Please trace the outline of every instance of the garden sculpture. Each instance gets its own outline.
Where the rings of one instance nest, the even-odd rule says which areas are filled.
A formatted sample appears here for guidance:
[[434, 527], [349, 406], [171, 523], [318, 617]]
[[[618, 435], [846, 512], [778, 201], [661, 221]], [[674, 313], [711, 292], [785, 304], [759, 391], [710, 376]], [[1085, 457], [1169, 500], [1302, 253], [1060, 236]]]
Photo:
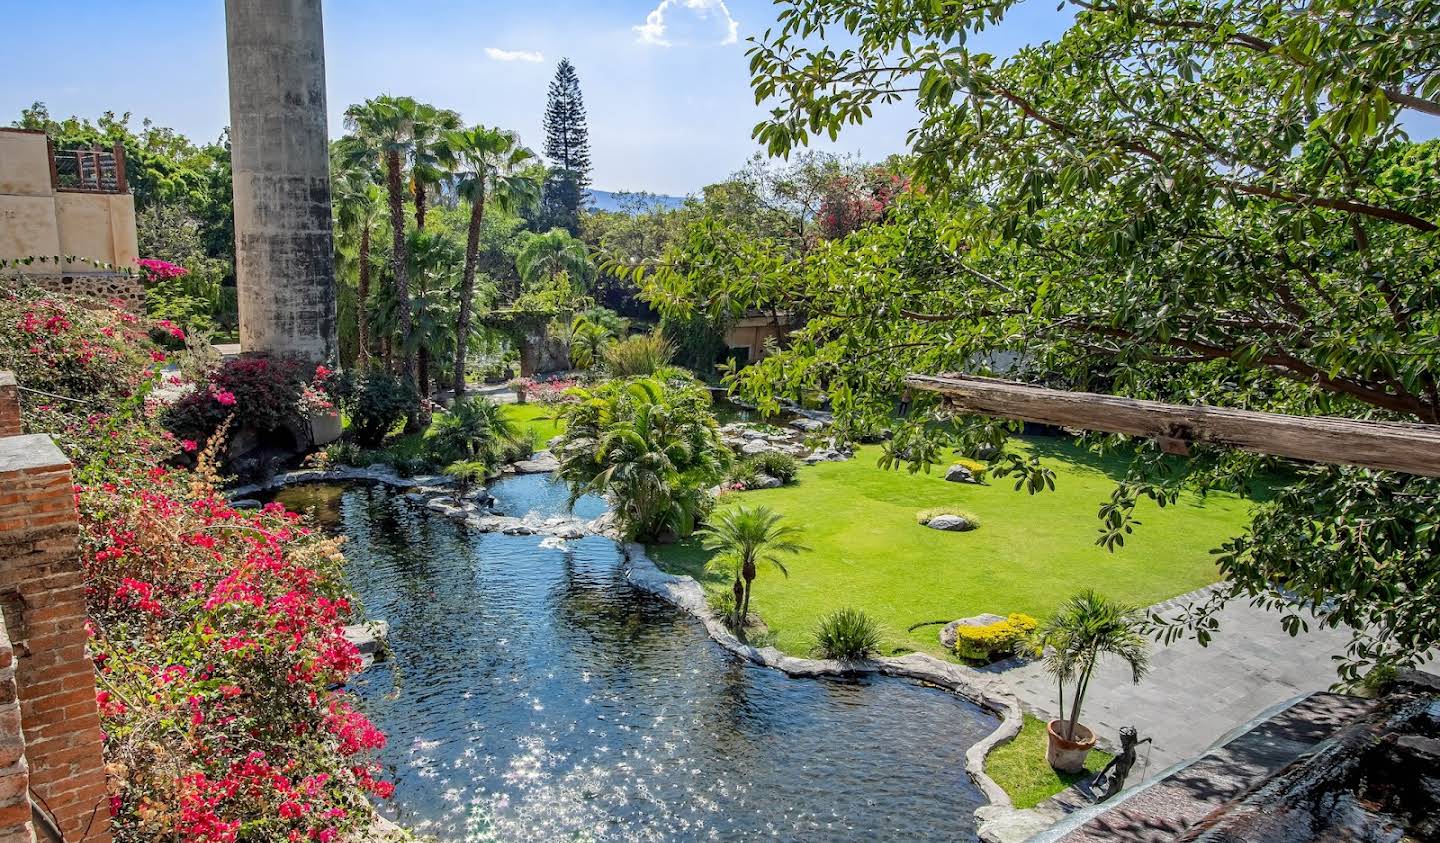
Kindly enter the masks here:
[[1151, 743], [1151, 737], [1139, 740], [1137, 731], [1134, 727], [1128, 726], [1120, 729], [1121, 750], [1095, 777], [1091, 783], [1092, 788], [1098, 788], [1101, 781], [1105, 779], [1105, 789], [1098, 801], [1105, 801], [1113, 797], [1124, 787], [1125, 781], [1137, 758], [1136, 748], [1141, 743]]

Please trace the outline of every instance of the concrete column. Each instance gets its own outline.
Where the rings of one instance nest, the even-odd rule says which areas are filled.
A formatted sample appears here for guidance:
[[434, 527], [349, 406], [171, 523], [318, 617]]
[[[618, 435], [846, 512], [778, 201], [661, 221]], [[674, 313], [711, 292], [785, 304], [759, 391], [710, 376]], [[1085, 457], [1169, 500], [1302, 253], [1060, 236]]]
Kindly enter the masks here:
[[226, 0], [240, 343], [243, 351], [299, 356], [314, 362], [332, 359], [336, 351], [336, 312], [321, 0]]

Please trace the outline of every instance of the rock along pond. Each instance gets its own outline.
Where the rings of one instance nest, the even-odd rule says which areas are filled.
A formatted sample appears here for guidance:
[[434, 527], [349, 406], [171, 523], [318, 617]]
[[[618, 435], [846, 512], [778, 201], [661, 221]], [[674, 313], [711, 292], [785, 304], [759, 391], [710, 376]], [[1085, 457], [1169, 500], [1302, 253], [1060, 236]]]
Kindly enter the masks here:
[[[396, 794], [381, 810], [401, 824], [444, 841], [691, 841], [695, 840], [946, 841], [974, 839], [972, 811], [983, 799], [964, 773], [964, 750], [994, 730], [996, 719], [948, 692], [895, 678], [804, 679], [741, 662], [712, 642], [697, 619], [627, 584], [618, 545], [602, 536], [571, 541], [470, 532], [382, 487], [313, 485], [288, 488], [277, 496], [292, 509], [313, 512], [324, 527], [347, 536], [348, 577], [370, 617], [389, 621], [392, 656], [352, 682], [371, 718], [390, 738], [380, 758], [393, 772]], [[563, 512], [566, 490], [543, 474], [504, 479], [491, 488], [505, 514]], [[576, 514], [592, 518], [604, 511], [603, 501], [589, 497], [576, 504]]]

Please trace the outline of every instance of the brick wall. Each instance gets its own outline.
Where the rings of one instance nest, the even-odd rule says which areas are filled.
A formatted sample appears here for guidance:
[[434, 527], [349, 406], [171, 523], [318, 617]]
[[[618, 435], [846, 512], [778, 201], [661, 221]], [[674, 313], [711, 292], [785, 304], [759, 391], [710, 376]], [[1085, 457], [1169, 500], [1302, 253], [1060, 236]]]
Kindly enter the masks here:
[[6, 437], [21, 434], [20, 410], [17, 381], [13, 373], [0, 371], [0, 437]]
[[73, 498], [70, 463], [46, 435], [0, 437], [0, 587], [0, 605], [14, 653], [14, 673], [31, 787], [53, 814], [67, 843], [106, 843], [110, 840], [107, 797], [93, 667], [86, 650], [86, 608], [78, 548], [78, 525]]
[[29, 779], [19, 702], [17, 698], [13, 649], [4, 625], [0, 621], [0, 843], [32, 843], [34, 839], [28, 795]]

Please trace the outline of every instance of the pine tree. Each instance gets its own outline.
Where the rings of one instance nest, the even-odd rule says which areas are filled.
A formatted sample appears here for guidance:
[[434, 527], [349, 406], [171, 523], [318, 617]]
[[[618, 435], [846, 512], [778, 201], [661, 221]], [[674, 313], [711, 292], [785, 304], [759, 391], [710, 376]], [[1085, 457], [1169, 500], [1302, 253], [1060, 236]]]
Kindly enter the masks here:
[[591, 164], [585, 111], [577, 73], [568, 59], [561, 59], [551, 86], [543, 124], [546, 135], [545, 154], [552, 168], [544, 186], [543, 215], [548, 225], [565, 228], [578, 234], [579, 213], [586, 201]]

